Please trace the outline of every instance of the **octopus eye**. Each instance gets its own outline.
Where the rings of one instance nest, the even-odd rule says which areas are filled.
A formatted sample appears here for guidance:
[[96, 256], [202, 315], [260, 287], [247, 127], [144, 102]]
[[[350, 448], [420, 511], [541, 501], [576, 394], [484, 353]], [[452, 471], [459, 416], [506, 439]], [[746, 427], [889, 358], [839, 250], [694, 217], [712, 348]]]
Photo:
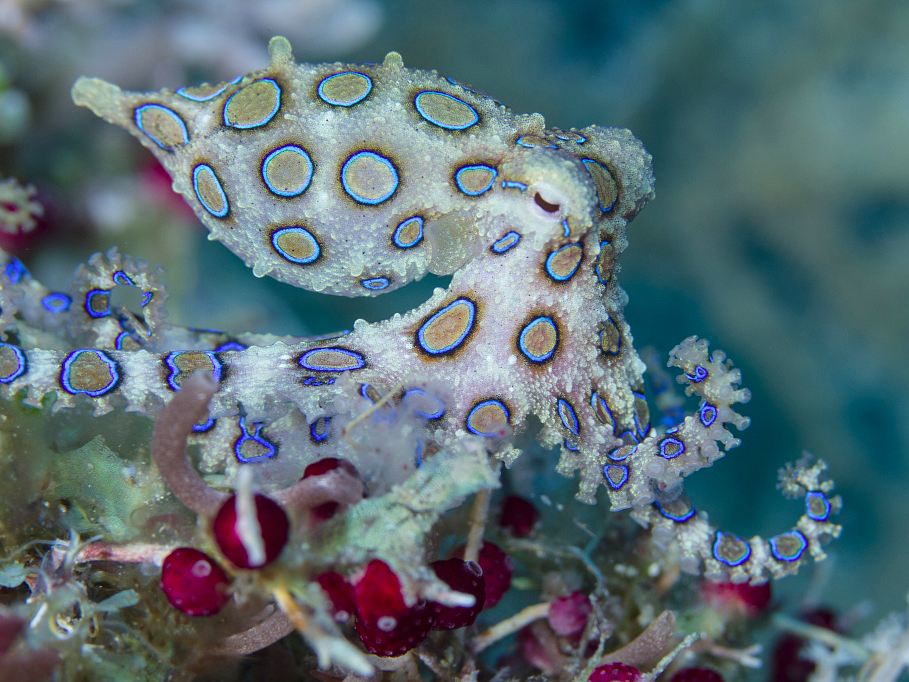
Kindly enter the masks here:
[[537, 205], [545, 211], [549, 213], [558, 213], [561, 208], [559, 204], [550, 203], [543, 198], [539, 193], [535, 193], [534, 200]]

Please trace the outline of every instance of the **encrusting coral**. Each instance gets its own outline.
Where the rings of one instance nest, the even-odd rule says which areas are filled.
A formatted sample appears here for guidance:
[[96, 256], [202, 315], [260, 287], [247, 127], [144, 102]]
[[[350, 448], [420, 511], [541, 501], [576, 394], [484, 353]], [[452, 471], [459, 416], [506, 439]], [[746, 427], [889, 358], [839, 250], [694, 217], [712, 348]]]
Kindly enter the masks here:
[[[559, 474], [579, 474], [578, 501], [593, 505], [602, 485], [614, 511], [627, 509], [651, 534], [650, 550], [632, 549], [632, 559], [679, 580], [670, 567], [718, 581], [761, 582], [793, 573], [840, 529], [828, 518], [841, 507], [821, 464], [804, 459], [781, 474], [784, 494], [805, 500], [805, 512], [793, 529], [764, 541], [718, 530], [686, 500], [682, 480], [740, 443], [727, 426], [744, 429], [749, 421], [732, 408], [751, 397], [726, 355], [691, 336], [669, 354], [688, 395], [699, 399], [697, 412], [651, 423], [642, 363], [622, 313], [627, 298], [616, 280], [627, 224], [653, 195], [650, 157], [630, 131], [615, 128], [547, 129], [540, 114], [516, 115], [488, 96], [434, 72], [406, 69], [396, 52], [377, 65], [294, 64], [288, 41], [272, 39], [268, 67], [227, 83], [147, 93], [129, 93], [97, 79], [79, 79], [73, 100], [134, 134], [160, 161], [205, 226], [260, 275], [325, 293], [372, 297], [429, 274], [452, 275], [451, 283], [413, 311], [328, 338], [301, 339], [184, 328], [166, 324], [163, 273], [113, 250], [81, 267], [69, 292], [52, 292], [33, 279], [20, 261], [3, 253], [0, 298], [0, 393], [47, 417], [89, 403], [96, 417], [122, 410], [155, 418], [150, 455], [170, 491], [187, 509], [170, 511], [184, 526], [168, 529], [167, 542], [111, 537], [67, 544], [68, 565], [103, 561], [164, 567], [161, 585], [170, 605], [190, 616], [218, 618], [217, 634], [206, 631], [216, 653], [250, 653], [297, 629], [331, 675], [369, 676], [375, 668], [419, 677], [416, 659], [441, 680], [468, 677], [490, 665], [479, 652], [526, 625], [525, 659], [554, 679], [599, 679], [609, 665], [640, 666], [653, 680], [698, 634], [671, 638], [677, 618], [660, 603], [665, 584], [623, 617], [608, 596], [613, 588], [589, 555], [533, 539], [536, 509], [522, 523], [502, 522], [506, 550], [484, 538], [491, 499], [502, 470], [521, 454], [514, 440], [538, 419], [542, 446], [560, 446]], [[547, 558], [572, 555], [592, 580], [586, 592], [566, 585], [470, 639], [443, 633], [470, 626], [506, 594], [521, 544]], [[462, 526], [451, 534], [466, 544], [446, 559], [438, 535], [460, 515]], [[117, 286], [139, 291], [138, 313], [115, 303]], [[160, 645], [149, 644], [166, 666], [177, 665]], [[187, 443], [198, 447], [199, 463], [192, 461]], [[456, 510], [473, 497], [469, 515]]]

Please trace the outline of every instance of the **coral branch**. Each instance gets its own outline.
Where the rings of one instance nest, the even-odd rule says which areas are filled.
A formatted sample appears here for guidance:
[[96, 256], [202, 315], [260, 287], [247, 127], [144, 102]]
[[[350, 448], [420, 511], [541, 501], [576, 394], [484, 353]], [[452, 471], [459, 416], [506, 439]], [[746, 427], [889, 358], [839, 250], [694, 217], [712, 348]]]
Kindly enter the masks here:
[[192, 431], [192, 426], [206, 416], [209, 402], [217, 389], [217, 385], [210, 376], [197, 372], [185, 382], [181, 388], [159, 414], [152, 438], [151, 450], [155, 464], [176, 497], [185, 505], [197, 513], [206, 516], [214, 514], [228, 496], [208, 486], [190, 462], [185, 452], [186, 442]]

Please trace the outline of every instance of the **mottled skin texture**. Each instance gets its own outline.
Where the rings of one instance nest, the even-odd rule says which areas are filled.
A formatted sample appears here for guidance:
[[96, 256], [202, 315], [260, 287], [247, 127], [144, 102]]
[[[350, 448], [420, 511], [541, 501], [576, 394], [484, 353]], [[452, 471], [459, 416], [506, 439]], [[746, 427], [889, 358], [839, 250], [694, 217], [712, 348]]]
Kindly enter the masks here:
[[[196, 368], [213, 372], [218, 384], [209, 421], [197, 430], [204, 468], [234, 474], [238, 466], [256, 466], [262, 485], [284, 486], [298, 479], [307, 463], [325, 456], [349, 458], [379, 487], [401, 480], [425, 457], [475, 436], [507, 464], [518, 455], [509, 438], [535, 416], [542, 422], [541, 442], [562, 447], [557, 471], [580, 476], [578, 500], [593, 504], [600, 484], [606, 488], [613, 510], [634, 507], [652, 524], [687, 524], [685, 504], [678, 502], [682, 477], [711, 464], [738, 441], [725, 427], [748, 425], [730, 406], [750, 397], [722, 353], [707, 354], [705, 342], [689, 339], [673, 351], [673, 361], [702, 407], [672, 430], [652, 429], [642, 379], [644, 370], [621, 312], [627, 300], [615, 277], [627, 223], [653, 195], [650, 157], [628, 130], [593, 126], [577, 131], [548, 130], [539, 114], [517, 115], [485, 95], [431, 72], [406, 69], [395, 52], [378, 65], [295, 65], [286, 39], [274, 38], [268, 67], [229, 84], [135, 94], [96, 79], [79, 79], [73, 100], [132, 133], [162, 162], [207, 229], [255, 270], [306, 289], [344, 295], [376, 295], [431, 273], [453, 275], [451, 283], [416, 309], [375, 325], [358, 321], [349, 335], [312, 340], [197, 332], [163, 324], [165, 290], [148, 266], [111, 252], [79, 271], [67, 310], [49, 311], [45, 290], [7, 259], [0, 323], [16, 332], [20, 346], [39, 346], [46, 330], [58, 331], [58, 348], [95, 349], [62, 352], [0, 344], [0, 387], [7, 397], [25, 389], [30, 405], [55, 392], [57, 409], [87, 395], [101, 415], [125, 400], [127, 410], [154, 414]], [[720, 578], [729, 567], [759, 578], [766, 569], [769, 544], [752, 552], [761, 562], [738, 561], [745, 541], [725, 534], [714, 548], [706, 520], [690, 540], [692, 565], [701, 562]], [[142, 318], [110, 307], [108, 291], [116, 284], [137, 286], [143, 294]], [[792, 572], [809, 543], [787, 535], [779, 552], [797, 557], [778, 560], [780, 572]], [[817, 537], [834, 532], [825, 525], [811, 528], [810, 553], [821, 553]], [[653, 502], [683, 505], [671, 516], [653, 511]]]

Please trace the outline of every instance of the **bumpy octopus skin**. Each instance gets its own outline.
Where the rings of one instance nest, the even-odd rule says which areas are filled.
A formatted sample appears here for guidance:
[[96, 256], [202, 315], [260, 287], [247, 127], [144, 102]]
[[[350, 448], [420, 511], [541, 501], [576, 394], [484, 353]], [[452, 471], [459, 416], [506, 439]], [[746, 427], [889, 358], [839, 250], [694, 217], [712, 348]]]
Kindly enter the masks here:
[[[628, 300], [615, 278], [627, 223], [653, 195], [650, 155], [628, 130], [593, 126], [578, 130], [547, 129], [540, 114], [515, 115], [492, 98], [434, 72], [406, 69], [396, 52], [377, 65], [295, 64], [285, 38], [271, 39], [269, 66], [229, 83], [146, 93], [125, 92], [101, 80], [81, 78], [73, 88], [74, 101], [129, 131], [159, 159], [207, 229], [255, 271], [306, 289], [349, 296], [374, 296], [431, 273], [453, 275], [450, 284], [413, 311], [373, 325], [359, 320], [349, 334], [312, 340], [204, 332], [165, 325], [161, 273], [112, 250], [81, 268], [69, 296], [46, 291], [13, 259], [5, 259], [2, 328], [15, 328], [19, 345], [0, 343], [0, 390], [7, 399], [24, 390], [26, 403], [36, 405], [55, 392], [54, 410], [88, 397], [98, 415], [119, 407], [154, 415], [195, 369], [211, 372], [219, 386], [211, 405], [211, 418], [195, 427], [205, 469], [232, 472], [252, 463], [265, 483], [286, 486], [313, 460], [326, 456], [348, 457], [366, 473], [399, 481], [431, 454], [471, 436], [484, 440], [489, 451], [509, 464], [520, 454], [510, 440], [534, 415], [542, 424], [541, 443], [561, 446], [560, 474], [580, 473], [578, 500], [592, 504], [602, 484], [615, 510], [633, 507], [648, 525], [680, 527], [695, 513], [679, 496], [683, 476], [709, 465], [739, 441], [724, 427], [748, 425], [730, 406], [749, 398], [730, 362], [693, 337], [674, 350], [671, 363], [682, 369], [688, 392], [702, 399], [698, 412], [662, 434], [652, 427], [643, 390], [644, 369], [621, 311]], [[739, 561], [749, 543], [727, 533], [715, 539], [705, 524], [690, 543], [693, 559], [718, 574], [763, 575], [765, 562]], [[27, 349], [31, 328], [58, 330], [78, 351]], [[142, 293], [142, 316], [111, 307], [110, 294], [115, 285], [136, 286]], [[798, 551], [770, 572], [792, 572], [810, 543], [810, 554], [822, 556], [818, 539], [830, 527], [813, 527]]]

